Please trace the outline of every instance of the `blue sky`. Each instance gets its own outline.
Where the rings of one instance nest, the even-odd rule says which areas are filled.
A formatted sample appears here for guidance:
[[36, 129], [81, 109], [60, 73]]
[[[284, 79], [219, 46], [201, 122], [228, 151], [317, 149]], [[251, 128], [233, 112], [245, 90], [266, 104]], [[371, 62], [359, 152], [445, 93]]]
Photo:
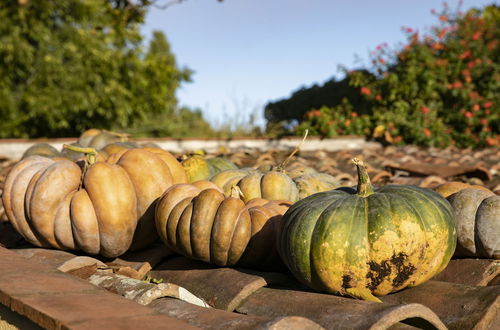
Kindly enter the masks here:
[[[154, 30], [165, 31], [179, 65], [194, 70], [193, 82], [184, 84], [177, 93], [180, 104], [201, 109], [205, 117], [215, 126], [227, 123], [246, 122], [251, 113], [258, 115], [258, 123], [263, 124], [263, 107], [268, 102], [287, 97], [299, 87], [322, 83], [334, 76], [339, 76], [338, 65], [355, 68], [368, 63], [369, 53], [378, 45], [385, 42], [394, 47], [406, 39], [400, 27], [405, 26], [424, 31], [438, 20], [430, 13], [431, 9], [441, 10], [443, 2], [427, 0], [384, 0], [376, 1], [364, 0], [225, 0], [221, 3], [215, 0], [187, 0], [164, 9], [152, 8], [147, 16], [143, 32], [148, 38]], [[463, 0], [462, 10], [494, 3], [494, 0]], [[448, 1], [450, 8], [456, 8], [458, 0]], [[160, 0], [159, 4], [168, 3], [172, 0]]]

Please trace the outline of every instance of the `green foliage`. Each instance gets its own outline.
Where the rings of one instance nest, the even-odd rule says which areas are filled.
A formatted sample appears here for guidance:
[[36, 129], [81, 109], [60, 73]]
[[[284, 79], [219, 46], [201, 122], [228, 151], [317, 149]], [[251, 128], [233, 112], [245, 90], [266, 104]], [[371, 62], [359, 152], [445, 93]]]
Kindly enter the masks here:
[[[32, 0], [14, 1], [3, 1], [0, 10], [0, 137], [50, 137], [77, 136], [86, 129], [92, 127], [123, 131], [140, 129], [154, 122], [156, 127], [149, 132], [143, 128], [143, 134], [163, 135], [176, 133], [174, 119], [181, 113], [186, 117], [185, 110], [177, 110], [175, 91], [183, 81], [189, 81], [190, 70], [178, 68], [165, 36], [160, 32], [155, 32], [147, 50], [142, 46], [143, 38], [139, 32], [149, 1], [107, 0]], [[203, 121], [198, 115], [194, 114], [194, 118]]]
[[187, 137], [207, 137], [215, 135], [214, 131], [207, 121], [203, 118], [201, 110], [197, 109], [193, 110], [183, 107], [175, 110], [174, 114], [162, 114], [158, 116], [154, 116], [147, 119], [135, 127], [127, 128], [126, 131], [136, 137], [161, 136], [166, 136], [178, 138]]
[[304, 135], [306, 128], [310, 133], [311, 135], [330, 136], [328, 137], [343, 135], [365, 135], [370, 134], [372, 127], [370, 116], [365, 114], [361, 115], [353, 111], [353, 108], [347, 99], [344, 99], [341, 104], [331, 108], [329, 107], [322, 107], [319, 109], [309, 111], [305, 116], [306, 119], [296, 128], [297, 134]]
[[[348, 79], [344, 79], [340, 81], [332, 79], [321, 85], [314, 85], [308, 88], [301, 88], [293, 93], [290, 98], [268, 103], [265, 107], [265, 117], [267, 121], [266, 133], [274, 135], [286, 134], [288, 126], [294, 121], [301, 121], [309, 110], [324, 107], [335, 107], [341, 104], [343, 99], [347, 99], [352, 103], [359, 113], [364, 113], [368, 111], [366, 100], [358, 94], [358, 88], [351, 86]], [[366, 75], [371, 74], [365, 70]]]
[[[369, 102], [371, 119], [373, 123], [371, 136], [383, 139], [390, 143], [409, 143], [430, 146], [443, 146], [454, 144], [461, 147], [474, 146], [491, 146], [500, 144], [500, 60], [500, 28], [499, 24], [500, 10], [498, 6], [488, 6], [481, 10], [471, 10], [464, 15], [452, 13], [446, 5], [442, 13], [437, 14], [440, 23], [432, 28], [430, 33], [422, 37], [410, 28], [404, 28], [409, 43], [397, 51], [392, 51], [384, 44], [379, 46], [373, 54], [371, 74], [361, 71], [350, 72], [348, 76], [351, 85], [358, 88], [359, 94]], [[306, 125], [315, 126], [307, 116], [299, 127]], [[331, 131], [319, 130], [320, 134], [329, 136]]]

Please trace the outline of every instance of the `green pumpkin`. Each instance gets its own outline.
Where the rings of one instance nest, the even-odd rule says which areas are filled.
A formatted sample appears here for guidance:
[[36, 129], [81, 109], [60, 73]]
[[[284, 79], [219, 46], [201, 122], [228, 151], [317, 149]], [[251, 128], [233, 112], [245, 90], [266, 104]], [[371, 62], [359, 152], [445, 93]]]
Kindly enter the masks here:
[[414, 186], [400, 185], [387, 185], [374, 191], [364, 165], [361, 161], [354, 160], [358, 170], [359, 181], [357, 189], [342, 188], [312, 195], [294, 204], [282, 218], [278, 246], [281, 257], [296, 278], [314, 290], [350, 296], [371, 301], [381, 301], [374, 296], [381, 296], [404, 288], [418, 285], [431, 278], [445, 268], [452, 256], [456, 246], [456, 231], [453, 212], [448, 201], [434, 191]]
[[225, 158], [219, 157], [215, 157], [206, 159], [206, 160], [210, 168], [210, 177], [211, 177], [223, 171], [228, 170], [233, 170], [238, 168], [236, 165], [229, 160]]
[[224, 158], [216, 157], [207, 159], [202, 156], [196, 155], [188, 157], [182, 161], [182, 165], [184, 168], [188, 176], [188, 182], [191, 183], [198, 181], [208, 180], [217, 174], [223, 171], [228, 170], [233, 170], [237, 169], [236, 165]]

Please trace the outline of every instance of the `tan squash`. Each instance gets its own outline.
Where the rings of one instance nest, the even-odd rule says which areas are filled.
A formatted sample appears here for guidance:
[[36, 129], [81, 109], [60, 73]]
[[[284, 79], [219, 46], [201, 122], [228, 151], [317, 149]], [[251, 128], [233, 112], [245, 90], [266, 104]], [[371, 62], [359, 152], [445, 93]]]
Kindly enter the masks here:
[[263, 198], [269, 200], [289, 200], [295, 203], [299, 198], [299, 191], [293, 180], [282, 171], [276, 171], [262, 172], [255, 170], [228, 170], [220, 173], [210, 179], [221, 188], [226, 196], [230, 196], [232, 187], [237, 185], [243, 193], [243, 200], [247, 202], [255, 198]]
[[92, 128], [82, 133], [78, 140], [78, 145], [82, 147], [89, 147], [94, 148], [98, 150], [103, 148], [107, 145], [117, 142], [124, 142], [128, 141], [128, 134], [109, 131], [97, 129]]
[[123, 150], [127, 150], [136, 148], [140, 148], [140, 145], [134, 142], [130, 141], [125, 141], [127, 142], [114, 142], [106, 145], [98, 151], [102, 154], [107, 158], [111, 157], [110, 156]]
[[96, 150], [89, 152], [89, 161], [82, 168], [74, 162], [67, 160], [54, 160], [38, 156], [29, 157], [17, 163], [7, 177], [3, 195], [3, 202], [7, 215], [13, 226], [26, 240], [35, 245], [60, 249], [81, 250], [90, 254], [101, 254], [108, 257], [118, 256], [131, 247], [138, 249], [148, 245], [158, 238], [154, 224], [154, 202], [173, 182], [173, 177], [168, 164], [154, 153], [143, 149], [132, 149], [122, 154], [115, 164], [104, 162], [95, 162]]
[[[273, 166], [268, 164], [259, 166], [258, 169], [240, 169], [223, 171], [211, 178], [211, 181], [221, 188], [226, 196], [230, 196], [232, 187], [237, 185], [242, 192], [243, 201], [247, 202], [255, 198], [262, 198], [268, 200], [287, 200], [295, 202], [313, 194], [334, 189], [340, 187], [340, 182], [330, 175], [323, 173], [319, 173], [312, 168], [299, 163], [288, 164], [296, 153], [297, 153], [307, 137], [308, 131], [306, 130], [304, 137], [301, 143], [289, 154], [285, 160], [278, 165]], [[273, 157], [267, 154], [267, 157]]]
[[[183, 167], [171, 153], [163, 149], [154, 147], [144, 147], [139, 149], [141, 149], [152, 153], [164, 161], [168, 166], [173, 178], [173, 184], [183, 183], [187, 183], [188, 181], [187, 175]], [[111, 164], [116, 164], [119, 160], [129, 149], [123, 149], [114, 153], [108, 157], [106, 161]]]
[[457, 226], [457, 248], [454, 255], [461, 256], [476, 257], [500, 259], [500, 196], [488, 190], [470, 188], [466, 188], [451, 195], [447, 198], [453, 209]]
[[245, 203], [254, 198], [263, 198], [269, 200], [289, 200], [294, 202], [316, 193], [326, 191], [340, 187], [341, 185], [339, 181], [333, 177], [325, 173], [311, 173], [292, 178], [288, 175], [286, 171], [278, 169], [265, 172], [252, 169], [241, 169], [224, 171], [218, 174], [210, 180], [223, 190], [226, 196], [230, 196], [232, 187], [237, 186], [241, 189]]
[[261, 199], [254, 199], [246, 204], [240, 199], [236, 197], [225, 197], [220, 188], [208, 181], [199, 181], [194, 184], [186, 184], [174, 185], [167, 190], [160, 199], [156, 207], [156, 224], [159, 235], [168, 247], [188, 257], [221, 266], [229, 266], [236, 265], [253, 268], [268, 269], [277, 269], [281, 264], [275, 245], [278, 226], [281, 217], [292, 203], [285, 201], [268, 201]]
[[51, 158], [55, 158], [60, 157], [62, 156], [60, 152], [54, 147], [51, 145], [47, 143], [37, 143], [33, 145], [26, 149], [21, 158], [22, 159], [35, 155], [43, 156]]
[[435, 187], [434, 190], [446, 198], [451, 195], [461, 190], [469, 188], [473, 188], [482, 190], [486, 191], [490, 191], [489, 189], [483, 186], [479, 185], [473, 185], [457, 181], [451, 181], [439, 185], [439, 186]]

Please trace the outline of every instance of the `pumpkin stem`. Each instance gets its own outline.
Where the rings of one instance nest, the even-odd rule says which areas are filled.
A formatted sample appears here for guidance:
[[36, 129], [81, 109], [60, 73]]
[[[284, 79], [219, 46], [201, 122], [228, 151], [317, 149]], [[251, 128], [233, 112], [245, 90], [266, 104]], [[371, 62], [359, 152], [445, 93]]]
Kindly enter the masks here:
[[71, 150], [76, 152], [80, 152], [86, 154], [87, 158], [87, 161], [89, 165], [93, 165], [94, 164], [96, 160], [97, 152], [95, 148], [87, 148], [75, 146], [71, 145], [63, 144], [63, 148]]
[[308, 129], [306, 129], [302, 140], [295, 148], [290, 154], [282, 163], [277, 166], [276, 165], [276, 170], [279, 171], [283, 171], [286, 166], [288, 163], [297, 152], [301, 150], [300, 149], [304, 143], [308, 135]]
[[120, 142], [124, 142], [128, 141], [128, 139], [130, 135], [129, 133], [123, 133], [111, 131], [105, 130], [102, 131], [109, 134], [120, 138]]
[[231, 192], [230, 197], [241, 199], [245, 198], [243, 193], [239, 187], [235, 185], [234, 184], [231, 188]]
[[82, 173], [82, 175], [80, 179], [80, 183], [78, 189], [79, 191], [83, 186], [83, 182], [84, 178], [89, 166], [93, 165], [94, 164], [96, 160], [97, 152], [95, 148], [85, 148], [72, 145], [63, 144], [63, 148], [71, 150], [76, 152], [80, 152], [86, 154], [86, 160], [83, 166]]
[[357, 195], [363, 197], [367, 197], [372, 194], [374, 193], [373, 187], [370, 180], [369, 175], [368, 175], [366, 166], [363, 161], [357, 158], [353, 158], [352, 161], [356, 166], [357, 167], [358, 179], [357, 191]]

